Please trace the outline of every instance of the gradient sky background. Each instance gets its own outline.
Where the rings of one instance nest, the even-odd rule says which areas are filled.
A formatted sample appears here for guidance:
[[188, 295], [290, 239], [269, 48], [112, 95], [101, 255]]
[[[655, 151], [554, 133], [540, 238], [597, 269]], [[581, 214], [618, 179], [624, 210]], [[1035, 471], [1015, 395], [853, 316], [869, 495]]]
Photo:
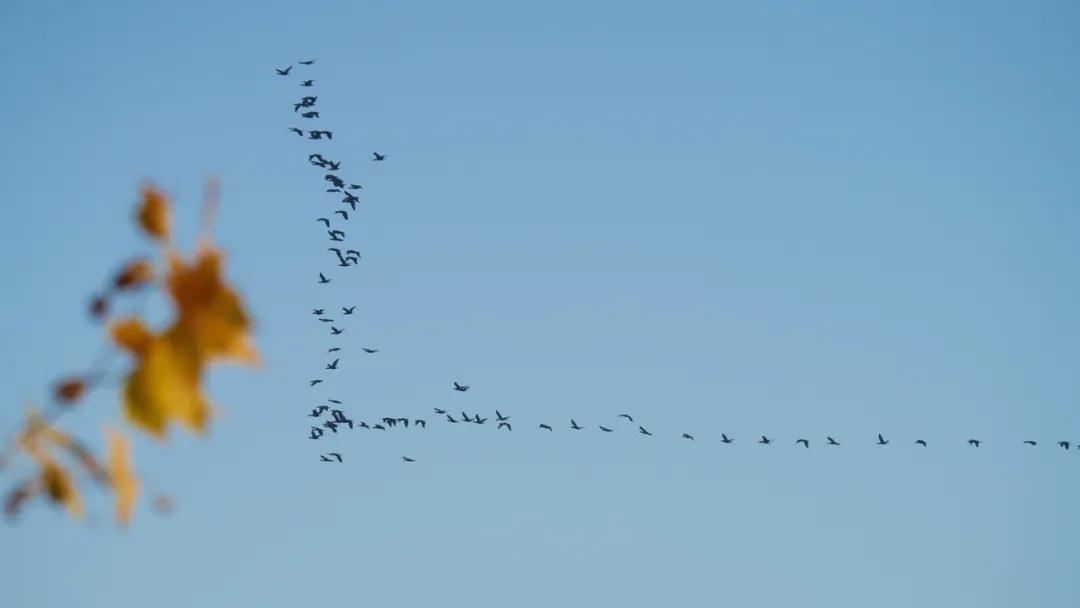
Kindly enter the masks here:
[[[1079, 440], [1080, 287], [1079, 11], [1075, 2], [543, 2], [381, 2], [4, 2], [0, 8], [0, 51], [5, 109], [0, 119], [0, 269], [6, 281], [0, 323], [1, 432], [7, 433], [56, 376], [84, 365], [99, 349], [102, 334], [84, 315], [85, 302], [127, 255], [148, 251], [129, 221], [139, 182], [150, 177], [174, 194], [183, 238], [192, 238], [204, 176], [220, 174], [224, 199], [215, 231], [257, 322], [266, 369], [218, 368], [211, 376], [211, 396], [228, 411], [201, 443], [179, 431], [163, 446], [137, 441], [136, 466], [177, 500], [175, 513], [161, 518], [143, 504], [131, 529], [116, 531], [108, 502], [91, 490], [91, 522], [81, 525], [42, 505], [0, 529], [0, 592], [5, 606], [143, 607], [448, 606], [1043, 606], [1071, 604], [1080, 592], [1077, 564], [1080, 453], [1051, 447], [1059, 439]], [[327, 287], [314, 283], [318, 270], [336, 271], [315, 218], [339, 207], [305, 157], [314, 150], [344, 161], [342, 175], [365, 184], [362, 205], [347, 230], [365, 258]], [[433, 420], [426, 432], [342, 433], [321, 445], [306, 439], [309, 408], [328, 397], [341, 398], [357, 420], [392, 414]], [[322, 125], [336, 137], [318, 146], [289, 134], [301, 74], [315, 79]], [[354, 304], [340, 369], [314, 390], [331, 339], [309, 309]], [[101, 445], [101, 420], [120, 421], [115, 392], [100, 392], [64, 424]], [[435, 423], [432, 407], [512, 414], [514, 433]], [[631, 412], [657, 436], [594, 430]], [[282, 79], [272, 70], [310, 56], [319, 62]], [[343, 452], [341, 467], [318, 462], [319, 451]], [[591, 429], [574, 435], [565, 428], [571, 415]], [[879, 430], [894, 439], [887, 449], [872, 445]], [[474, 386], [466, 395], [449, 390], [454, 379]], [[769, 448], [752, 443], [763, 432], [778, 440]], [[822, 448], [826, 432], [844, 445]]]

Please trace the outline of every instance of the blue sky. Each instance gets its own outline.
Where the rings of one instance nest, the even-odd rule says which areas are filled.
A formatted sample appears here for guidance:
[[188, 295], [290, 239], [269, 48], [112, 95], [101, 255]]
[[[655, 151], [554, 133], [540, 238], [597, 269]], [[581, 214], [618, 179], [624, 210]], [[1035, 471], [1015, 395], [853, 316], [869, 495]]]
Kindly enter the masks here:
[[[192, 237], [203, 177], [219, 174], [224, 198], [215, 232], [255, 317], [266, 366], [261, 373], [222, 368], [209, 380], [215, 402], [227, 410], [203, 442], [175, 433], [165, 445], [139, 440], [136, 466], [178, 503], [169, 518], [141, 509], [131, 530], [115, 531], [106, 502], [92, 499], [89, 526], [42, 507], [0, 530], [2, 593], [11, 606], [384, 606], [805, 605], [859, 607], [1060, 605], [1077, 595], [1076, 454], [1047, 446], [1060, 439], [1077, 440], [1080, 344], [1080, 247], [1077, 7], [1069, 2], [554, 2], [6, 3], [0, 6], [0, 61], [4, 75], [0, 154], [0, 270], [6, 278], [0, 377], [8, 398], [0, 428], [11, 428], [54, 377], [93, 358], [102, 336], [84, 317], [84, 302], [127, 255], [148, 250], [128, 221], [139, 182], [149, 177], [174, 194], [181, 235]], [[364, 259], [327, 286], [315, 285], [316, 272], [335, 270], [315, 218], [338, 207], [305, 156], [313, 151], [343, 161], [342, 175], [364, 184], [363, 202], [346, 229]], [[306, 439], [308, 409], [332, 396], [357, 420], [393, 414], [433, 420], [427, 431], [341, 434], [320, 445]], [[335, 139], [315, 147], [287, 132], [301, 88], [272, 70], [311, 56], [322, 125]], [[329, 337], [309, 309], [353, 304], [340, 371], [322, 374]], [[64, 423], [100, 444], [100, 421], [120, 422], [115, 394], [103, 390]], [[432, 407], [512, 414], [515, 431], [435, 424]], [[566, 431], [571, 415], [584, 425], [616, 424], [629, 411], [656, 435]], [[338, 467], [317, 462], [330, 446], [347, 460]], [[872, 446], [877, 431], [894, 439], [888, 449]], [[464, 395], [449, 390], [454, 379], [474, 386]], [[763, 432], [778, 440], [768, 448], [752, 443]], [[822, 448], [827, 433], [844, 445]]]

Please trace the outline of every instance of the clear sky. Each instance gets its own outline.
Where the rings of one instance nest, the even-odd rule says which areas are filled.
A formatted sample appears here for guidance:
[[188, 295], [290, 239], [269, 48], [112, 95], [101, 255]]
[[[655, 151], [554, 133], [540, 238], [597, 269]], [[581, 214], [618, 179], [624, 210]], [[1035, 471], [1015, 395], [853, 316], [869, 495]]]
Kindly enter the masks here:
[[[215, 231], [258, 324], [264, 371], [218, 368], [211, 377], [212, 398], [227, 411], [203, 442], [176, 432], [166, 445], [137, 442], [136, 466], [177, 500], [168, 518], [141, 507], [132, 529], [117, 531], [106, 500], [90, 499], [91, 523], [80, 525], [47, 507], [30, 509], [17, 525], [0, 527], [0, 604], [19, 607], [572, 606], [1045, 606], [1074, 604], [1080, 588], [1077, 566], [1080, 452], [1051, 447], [1059, 439], [1078, 441], [1080, 374], [1080, 173], [1080, 12], [1075, 2], [488, 1], [430, 2], [15, 2], [1, 3], [0, 271], [3, 275], [0, 430], [11, 429], [57, 374], [83, 366], [98, 350], [102, 335], [84, 316], [85, 301], [127, 255], [147, 251], [129, 221], [139, 182], [150, 177], [174, 194], [183, 237], [192, 236], [204, 175], [220, 175], [224, 200]], [[340, 207], [305, 157], [312, 151], [343, 161], [342, 176], [364, 185], [361, 204], [346, 230], [364, 260], [339, 273], [315, 218]], [[427, 417], [427, 430], [341, 433], [320, 444], [307, 439], [307, 410], [329, 397], [342, 399], [353, 418]], [[316, 145], [289, 133], [300, 75], [314, 77], [321, 126], [334, 131], [334, 141]], [[119, 421], [115, 393], [100, 392], [64, 423], [100, 445], [100, 421]], [[511, 414], [514, 432], [436, 423], [432, 407]], [[310, 309], [359, 306], [336, 343]], [[344, 347], [340, 371], [321, 372], [331, 343]], [[311, 57], [318, 63], [281, 79], [273, 69]], [[615, 416], [629, 412], [655, 434], [644, 438]], [[345, 455], [341, 466], [317, 461], [330, 448]], [[878, 431], [893, 439], [887, 448], [873, 446]], [[769, 448], [753, 443], [764, 432], [777, 440]], [[568, 431], [571, 415], [589, 430]], [[336, 281], [316, 285], [320, 269]]]

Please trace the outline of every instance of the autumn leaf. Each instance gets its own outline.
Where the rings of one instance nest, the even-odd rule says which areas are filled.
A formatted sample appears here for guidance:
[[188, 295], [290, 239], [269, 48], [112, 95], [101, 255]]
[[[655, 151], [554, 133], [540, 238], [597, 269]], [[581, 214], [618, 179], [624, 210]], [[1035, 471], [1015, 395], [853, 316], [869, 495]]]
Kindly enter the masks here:
[[56, 503], [64, 505], [71, 516], [80, 519], [84, 511], [81, 499], [68, 472], [54, 461], [50, 460], [43, 465], [40, 478], [40, 482], [44, 492], [49, 499]]
[[132, 423], [159, 438], [164, 436], [171, 421], [178, 421], [197, 433], [205, 430], [211, 409], [201, 393], [200, 381], [203, 369], [203, 362], [194, 337], [178, 325], [163, 334], [153, 337], [128, 378], [123, 390], [123, 402], [125, 414]]
[[30, 479], [21, 483], [12, 490], [7, 496], [4, 501], [4, 515], [10, 519], [16, 518], [23, 504], [35, 495], [38, 490], [37, 479]]
[[259, 357], [250, 337], [251, 322], [237, 294], [221, 277], [223, 260], [221, 252], [211, 247], [204, 247], [197, 253], [194, 263], [190, 265], [174, 254], [170, 260], [169, 289], [179, 311], [178, 327], [191, 334], [202, 356], [208, 359], [219, 358], [257, 365]]
[[54, 394], [57, 400], [64, 404], [70, 404], [80, 399], [86, 390], [86, 383], [83, 378], [76, 377], [72, 377], [63, 380], [57, 383], [54, 388]]
[[146, 327], [139, 317], [131, 316], [114, 322], [110, 327], [110, 333], [113, 341], [119, 346], [136, 355], [143, 356], [154, 337]]
[[130, 455], [130, 444], [124, 435], [114, 429], [107, 429], [109, 475], [115, 496], [116, 519], [122, 525], [127, 525], [130, 520], [132, 511], [139, 492], [139, 482], [132, 471]]
[[137, 259], [130, 262], [114, 277], [113, 284], [116, 289], [125, 290], [135, 289], [150, 281], [153, 277], [154, 268], [150, 261], [143, 259]]
[[165, 193], [152, 185], [148, 184], [142, 188], [141, 203], [137, 214], [137, 218], [140, 225], [150, 236], [159, 240], [165, 240], [169, 237], [171, 221], [168, 199]]

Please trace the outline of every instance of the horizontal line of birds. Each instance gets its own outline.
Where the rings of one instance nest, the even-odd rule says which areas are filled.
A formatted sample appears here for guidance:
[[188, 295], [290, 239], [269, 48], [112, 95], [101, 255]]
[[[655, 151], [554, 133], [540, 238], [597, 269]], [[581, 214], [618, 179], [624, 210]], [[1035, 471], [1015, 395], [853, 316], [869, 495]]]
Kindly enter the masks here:
[[[398, 427], [427, 428], [428, 422], [424, 419], [390, 416], [380, 418], [377, 423], [369, 424], [364, 421], [355, 421], [347, 417], [344, 410], [326, 405], [319, 405], [311, 410], [307, 417], [322, 418], [329, 411], [331, 419], [324, 421], [321, 426], [311, 426], [309, 438], [317, 441], [324, 436], [324, 428], [336, 434], [339, 427], [346, 426], [350, 429], [385, 431]], [[491, 419], [478, 413], [470, 414], [460, 411], [460, 417], [456, 417], [446, 409], [434, 408], [432, 412], [442, 417], [445, 423], [451, 424], [468, 423], [482, 426]], [[511, 417], [496, 409], [494, 413], [494, 429], [513, 432]], [[616, 417], [637, 427], [636, 434], [651, 437], [655, 435], [644, 426], [638, 424], [630, 414], [623, 413]], [[589, 428], [578, 423], [574, 418], [570, 418], [567, 428], [576, 431], [583, 431]], [[762, 434], [754, 443], [771, 446], [777, 440]], [[892, 442], [879, 432], [873, 445], [886, 446]], [[735, 444], [735, 438], [721, 432], [719, 440], [721, 444]], [[596, 428], [601, 432], [612, 433], [617, 432], [616, 425], [607, 426], [597, 424]], [[837, 447], [843, 445], [832, 436], [825, 436], [824, 445]], [[812, 440], [798, 437], [793, 444], [808, 449]], [[546, 423], [538, 423], [537, 429], [554, 433], [555, 427]], [[1067, 440], [1057, 441], [1057, 446], [1066, 450], [1072, 449], [1073, 443]], [[465, 392], [471, 387], [454, 381], [453, 386], [454, 391]], [[983, 440], [972, 438], [965, 441], [968, 446], [979, 448]], [[687, 432], [681, 432], [681, 440], [696, 441], [696, 436]], [[916, 438], [911, 444], [928, 448], [928, 441]], [[334, 460], [328, 460], [326, 455], [321, 456], [321, 462], [343, 462], [339, 453]], [[1022, 445], [1037, 446], [1038, 442], [1030, 439], [1022, 441]], [[329, 398], [330, 403], [340, 406], [342, 401]], [[413, 458], [403, 457], [405, 462], [415, 462]]]

